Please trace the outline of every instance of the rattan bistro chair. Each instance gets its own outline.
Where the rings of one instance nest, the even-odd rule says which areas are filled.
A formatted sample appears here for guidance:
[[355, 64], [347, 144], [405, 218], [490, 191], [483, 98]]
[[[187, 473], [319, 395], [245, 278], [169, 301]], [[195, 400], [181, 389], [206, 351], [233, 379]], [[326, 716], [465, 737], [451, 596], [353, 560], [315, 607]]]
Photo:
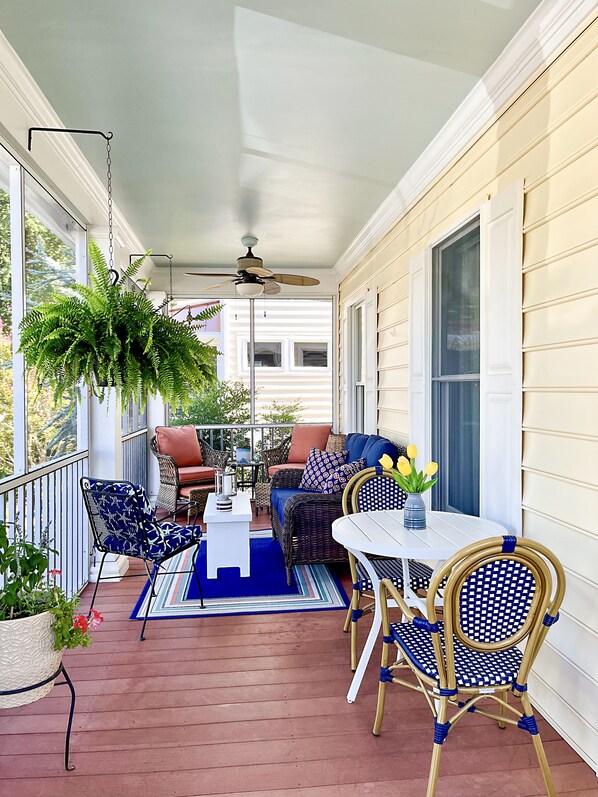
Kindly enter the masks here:
[[[343, 511], [345, 515], [365, 511], [402, 509], [406, 499], [406, 495], [393, 478], [390, 470], [377, 466], [362, 471], [354, 476], [347, 485], [343, 494]], [[349, 552], [349, 561], [353, 587], [351, 604], [348, 611], [343, 629], [345, 633], [351, 630], [351, 668], [354, 672], [357, 667], [357, 623], [363, 615], [374, 611], [375, 605], [372, 582], [365, 568]], [[403, 590], [403, 563], [398, 559], [371, 558], [371, 564], [380, 579], [388, 578], [396, 589]], [[411, 590], [428, 589], [433, 570], [428, 566], [415, 560], [409, 560], [408, 565]], [[364, 607], [359, 606], [364, 595], [370, 602]]]
[[[431, 582], [426, 604], [427, 619], [414, 615], [390, 580], [382, 581], [380, 591], [384, 636], [377, 710], [373, 733], [379, 735], [383, 718], [386, 686], [389, 681], [423, 693], [434, 717], [434, 740], [427, 792], [427, 797], [433, 797], [436, 791], [442, 746], [449, 732], [467, 712], [476, 712], [496, 720], [502, 729], [509, 723], [531, 734], [548, 795], [556, 795], [528, 692], [528, 675], [549, 628], [557, 619], [565, 588], [563, 567], [546, 547], [533, 541], [508, 535], [475, 543], [456, 553], [439, 568]], [[403, 622], [390, 624], [388, 614], [388, 596], [398, 603], [403, 612]], [[443, 622], [438, 621], [434, 599], [441, 582], [446, 578], [443, 594]], [[397, 677], [403, 668], [415, 674], [417, 685]], [[498, 703], [499, 714], [477, 705], [483, 699]], [[522, 711], [509, 704], [508, 697], [510, 690], [521, 702]], [[391, 646], [398, 648], [399, 658], [389, 667]]]
[[[198, 584], [202, 608], [204, 607], [202, 588], [195, 562], [199, 548], [202, 531], [199, 525], [181, 526], [172, 522], [157, 522], [143, 487], [124, 481], [114, 481], [83, 477], [79, 481], [94, 540], [94, 546], [102, 555], [101, 561], [89, 611], [93, 608], [106, 556], [109, 552], [143, 559], [150, 586], [145, 615], [139, 638], [142, 642], [152, 601], [156, 596], [156, 580], [164, 563], [177, 554], [191, 547], [196, 547], [191, 560], [191, 569], [187, 571], [169, 571], [170, 573], [193, 572]], [[149, 564], [154, 568], [150, 573]]]

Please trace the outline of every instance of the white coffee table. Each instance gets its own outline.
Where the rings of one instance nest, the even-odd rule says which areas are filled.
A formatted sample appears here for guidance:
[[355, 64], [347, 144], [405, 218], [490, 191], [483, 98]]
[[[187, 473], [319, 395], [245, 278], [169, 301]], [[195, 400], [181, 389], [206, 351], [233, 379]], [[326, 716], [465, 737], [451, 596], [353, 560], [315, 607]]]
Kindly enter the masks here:
[[217, 569], [225, 567], [239, 567], [241, 577], [248, 577], [250, 573], [249, 525], [252, 518], [252, 512], [249, 494], [241, 492], [232, 497], [233, 506], [232, 511], [226, 512], [216, 510], [216, 497], [214, 493], [209, 494], [203, 517], [207, 533], [207, 578], [217, 578]]

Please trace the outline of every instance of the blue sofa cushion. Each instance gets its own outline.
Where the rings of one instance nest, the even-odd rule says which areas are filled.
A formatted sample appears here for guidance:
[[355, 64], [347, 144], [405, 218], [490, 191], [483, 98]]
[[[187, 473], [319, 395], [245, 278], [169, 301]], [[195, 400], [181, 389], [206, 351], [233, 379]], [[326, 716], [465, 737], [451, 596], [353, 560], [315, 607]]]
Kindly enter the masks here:
[[366, 443], [361, 456], [366, 459], [366, 467], [373, 467], [379, 465], [379, 460], [384, 454], [388, 454], [395, 464], [398, 456], [398, 451], [397, 446], [392, 443], [387, 439], [376, 435], [371, 435]]
[[362, 453], [370, 437], [369, 435], [358, 433], [349, 433], [347, 436], [344, 448], [348, 451], [347, 462], [352, 462], [362, 458]]
[[277, 511], [281, 524], [284, 524], [284, 510], [287, 500], [295, 495], [307, 492], [298, 488], [274, 488], [271, 493], [271, 501], [273, 508]]

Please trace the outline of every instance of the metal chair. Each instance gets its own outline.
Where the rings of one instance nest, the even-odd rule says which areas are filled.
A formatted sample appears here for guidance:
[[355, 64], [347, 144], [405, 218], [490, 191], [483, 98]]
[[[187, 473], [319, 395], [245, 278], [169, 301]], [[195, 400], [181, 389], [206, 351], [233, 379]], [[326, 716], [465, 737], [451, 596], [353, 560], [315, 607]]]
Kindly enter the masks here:
[[[193, 546], [197, 548], [192, 557], [192, 569], [184, 571], [168, 571], [174, 573], [194, 573], [198, 584], [202, 608], [204, 607], [202, 589], [195, 562], [199, 548], [202, 531], [199, 525], [181, 526], [172, 522], [157, 522], [143, 487], [124, 481], [114, 481], [84, 477], [79, 480], [94, 540], [94, 546], [102, 555], [101, 561], [89, 611], [93, 608], [105, 560], [108, 553], [132, 556], [143, 560], [150, 585], [150, 592], [139, 640], [144, 640], [144, 633], [152, 602], [156, 595], [156, 580], [164, 563], [177, 554]], [[143, 574], [133, 574], [125, 577], [134, 577]], [[106, 576], [104, 580], [118, 577]], [[151, 573], [148, 564], [154, 566]]]
[[[363, 470], [350, 480], [343, 493], [343, 511], [345, 515], [365, 511], [402, 509], [407, 496], [393, 478], [390, 470], [377, 466]], [[351, 629], [351, 668], [354, 672], [357, 667], [357, 623], [363, 615], [374, 611], [375, 601], [372, 582], [364, 567], [349, 552], [349, 561], [353, 587], [351, 604], [348, 611], [343, 629], [346, 634]], [[376, 573], [380, 579], [388, 578], [397, 590], [403, 590], [403, 567], [401, 561], [394, 559], [372, 558], [371, 563]], [[408, 565], [411, 590], [428, 589], [433, 570], [428, 566], [415, 560], [409, 560]], [[364, 594], [371, 601], [363, 608], [359, 607]]]
[[[415, 615], [389, 580], [382, 581], [380, 592], [384, 635], [377, 710], [373, 733], [379, 736], [384, 710], [386, 684], [392, 682], [423, 693], [434, 717], [434, 742], [426, 797], [435, 796], [442, 747], [447, 735], [467, 712], [476, 712], [497, 721], [501, 729], [509, 723], [531, 734], [548, 795], [555, 797], [556, 793], [528, 693], [528, 675], [550, 626], [556, 621], [565, 590], [565, 578], [562, 566], [546, 547], [536, 542], [507, 535], [474, 543], [456, 553], [439, 568], [432, 579], [426, 602], [427, 619]], [[388, 614], [388, 596], [403, 610], [403, 622], [390, 624]], [[437, 619], [435, 597], [441, 582], [446, 578], [443, 594], [443, 622]], [[397, 677], [402, 668], [415, 674], [417, 685]], [[481, 699], [498, 703], [499, 714], [477, 705]], [[510, 690], [521, 702], [523, 713], [507, 702]], [[392, 666], [388, 664], [392, 645], [398, 649], [399, 657]]]

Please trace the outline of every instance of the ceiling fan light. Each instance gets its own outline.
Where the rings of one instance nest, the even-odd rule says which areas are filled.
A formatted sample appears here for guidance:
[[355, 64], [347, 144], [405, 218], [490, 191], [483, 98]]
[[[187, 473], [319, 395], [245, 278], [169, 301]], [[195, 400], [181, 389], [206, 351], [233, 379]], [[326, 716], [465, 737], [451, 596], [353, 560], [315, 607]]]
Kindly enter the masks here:
[[253, 282], [242, 282], [237, 284], [236, 288], [238, 293], [242, 296], [248, 298], [253, 298], [259, 296], [263, 293], [264, 287], [263, 283]]

